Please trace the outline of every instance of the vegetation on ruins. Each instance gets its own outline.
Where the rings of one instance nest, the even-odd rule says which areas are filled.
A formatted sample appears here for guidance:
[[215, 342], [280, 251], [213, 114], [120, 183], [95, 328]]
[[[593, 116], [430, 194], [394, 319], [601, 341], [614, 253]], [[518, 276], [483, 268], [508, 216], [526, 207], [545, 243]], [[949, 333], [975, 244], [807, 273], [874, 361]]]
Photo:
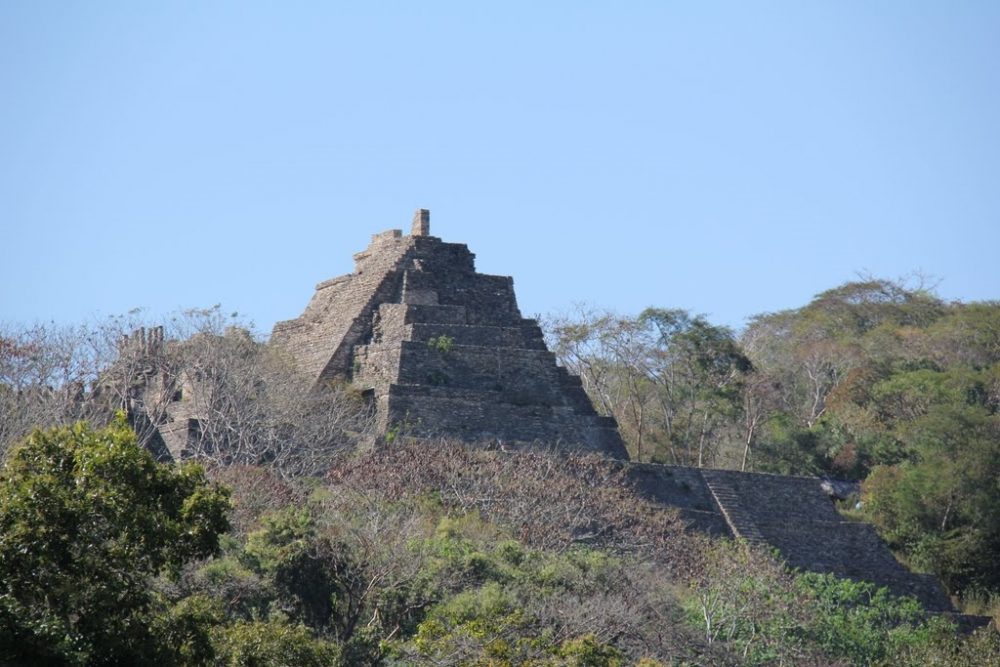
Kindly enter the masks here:
[[452, 348], [455, 340], [451, 337], [444, 334], [430, 338], [427, 342], [427, 346], [443, 354], [448, 353]]
[[[688, 532], [678, 512], [640, 496], [621, 465], [596, 457], [418, 441], [399, 431], [390, 448], [365, 448], [372, 422], [363, 402], [346, 387], [304, 387], [293, 364], [217, 308], [180, 315], [159, 335], [134, 338], [136, 315], [82, 328], [7, 326], [0, 334], [0, 658], [3, 664], [326, 665], [1000, 665], [1000, 639], [991, 627], [964, 636], [947, 617], [928, 616], [913, 599], [893, 597], [869, 584], [791, 571], [770, 551]], [[996, 613], [1000, 585], [995, 565], [1000, 543], [1000, 303], [945, 303], [927, 289], [867, 279], [825, 292], [803, 308], [755, 317], [740, 335], [681, 310], [649, 309], [634, 318], [588, 310], [548, 322], [552, 350], [583, 382], [598, 409], [617, 418], [633, 459], [862, 480], [862, 495], [844, 511], [873, 523], [910, 567], [934, 573], [974, 612]], [[212, 415], [192, 436], [185, 454], [205, 468], [157, 463], [157, 424], [169, 414]]]

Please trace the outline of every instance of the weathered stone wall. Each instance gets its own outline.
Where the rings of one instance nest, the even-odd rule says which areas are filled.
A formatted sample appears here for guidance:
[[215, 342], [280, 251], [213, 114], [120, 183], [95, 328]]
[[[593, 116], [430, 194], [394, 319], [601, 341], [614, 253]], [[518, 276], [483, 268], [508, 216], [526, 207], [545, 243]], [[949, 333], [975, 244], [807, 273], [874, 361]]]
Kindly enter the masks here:
[[427, 436], [449, 436], [472, 442], [495, 441], [505, 446], [534, 445], [545, 447], [564, 447], [575, 450], [624, 458], [625, 454], [613, 419], [592, 415], [580, 415], [568, 407], [556, 407], [533, 404], [518, 405], [504, 402], [493, 392], [468, 390], [458, 392], [449, 388], [393, 384], [389, 390], [387, 407], [389, 422], [403, 426], [411, 433]]
[[447, 243], [430, 235], [429, 212], [420, 209], [414, 217], [411, 236], [404, 236], [397, 230], [375, 235], [367, 250], [356, 255], [356, 273], [321, 283], [302, 317], [276, 325], [271, 340], [290, 354], [317, 383], [340, 376], [371, 393], [382, 433], [401, 425], [413, 434], [518, 443], [557, 444], [625, 459], [627, 454], [613, 419], [598, 417], [578, 378], [567, 373], [547, 349], [538, 323], [520, 316], [511, 277], [479, 274], [475, 270], [474, 256], [464, 244]]
[[411, 235], [416, 236], [425, 236], [429, 235], [430, 212], [426, 209], [418, 209], [415, 214], [412, 222]]
[[678, 509], [682, 517], [693, 529], [717, 536], [732, 536], [732, 532], [701, 475], [700, 470], [696, 468], [632, 463], [627, 468], [628, 477], [636, 489], [647, 498], [660, 504]]
[[412, 246], [412, 237], [402, 237], [398, 229], [374, 235], [367, 250], [354, 256], [356, 267], [354, 273], [322, 282], [316, 286], [316, 291], [303, 314], [297, 319], [276, 323], [270, 340], [277, 346], [285, 349], [302, 371], [317, 382], [348, 374], [353, 346], [362, 340], [369, 329], [373, 311], [382, 300], [390, 300], [398, 288], [399, 276], [398, 267]]
[[772, 475], [631, 463], [626, 470], [636, 489], [654, 501], [677, 508], [694, 529], [741, 538], [777, 549], [791, 567], [872, 582], [897, 594], [914, 596], [930, 611], [951, 612], [954, 608], [935, 577], [910, 572], [903, 567], [870, 525], [845, 519], [838, 511], [818, 478]]

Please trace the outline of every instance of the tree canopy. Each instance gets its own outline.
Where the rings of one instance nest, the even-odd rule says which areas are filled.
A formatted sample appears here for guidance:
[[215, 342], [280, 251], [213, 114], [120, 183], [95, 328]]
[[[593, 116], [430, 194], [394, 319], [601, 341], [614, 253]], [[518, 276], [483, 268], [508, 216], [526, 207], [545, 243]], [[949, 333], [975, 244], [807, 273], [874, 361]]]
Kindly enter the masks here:
[[995, 562], [1000, 549], [1000, 363], [1000, 302], [948, 303], [921, 286], [868, 278], [824, 291], [802, 308], [754, 316], [740, 335], [681, 309], [651, 308], [633, 317], [587, 309], [548, 321], [551, 343], [562, 363], [580, 375], [599, 410], [615, 416], [634, 459], [660, 462], [864, 480], [863, 513], [912, 566], [938, 574], [953, 593], [970, 594], [1000, 592]]
[[106, 429], [94, 430], [84, 423], [33, 433], [11, 452], [0, 475], [0, 662], [26, 664], [115, 664], [171, 661], [172, 649], [159, 639], [158, 600], [151, 587], [151, 578], [165, 571], [177, 573], [184, 564], [217, 552], [219, 534], [227, 529], [228, 492], [209, 483], [201, 469], [193, 464], [176, 469], [157, 464], [149, 453], [137, 445], [134, 432], [120, 418]]

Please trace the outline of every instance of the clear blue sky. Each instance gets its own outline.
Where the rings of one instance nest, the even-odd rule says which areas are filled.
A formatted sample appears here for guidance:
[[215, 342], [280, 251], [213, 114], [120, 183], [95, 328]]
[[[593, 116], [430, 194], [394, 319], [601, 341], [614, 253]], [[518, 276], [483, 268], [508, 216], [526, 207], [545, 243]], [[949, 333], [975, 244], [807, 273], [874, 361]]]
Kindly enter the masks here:
[[942, 297], [965, 300], [1000, 299], [1000, 2], [580, 2], [267, 2], [32, 2], [0, 2], [0, 320], [76, 322], [144, 306], [153, 314], [220, 303], [251, 318], [262, 331], [301, 312], [317, 282], [352, 270], [352, 257], [376, 231], [408, 226], [414, 208], [431, 208], [433, 234], [470, 245], [482, 272], [513, 275], [525, 315], [565, 310], [580, 300], [632, 314], [649, 305], [687, 308], [737, 328], [752, 314], [797, 306], [864, 271], [891, 279], [917, 270], [939, 278]]

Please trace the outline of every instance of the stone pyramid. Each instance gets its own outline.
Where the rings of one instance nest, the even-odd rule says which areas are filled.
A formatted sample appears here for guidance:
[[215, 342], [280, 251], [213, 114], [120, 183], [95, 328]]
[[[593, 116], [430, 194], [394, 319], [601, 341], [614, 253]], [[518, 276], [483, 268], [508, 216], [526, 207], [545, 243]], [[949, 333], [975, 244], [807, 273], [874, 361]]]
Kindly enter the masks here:
[[374, 235], [368, 249], [355, 255], [355, 272], [319, 283], [304, 313], [296, 319], [277, 323], [270, 341], [288, 352], [299, 366], [316, 383], [347, 379], [366, 392], [375, 405], [379, 432], [382, 436], [400, 429], [412, 435], [449, 437], [471, 442], [532, 443], [563, 446], [627, 460], [628, 456], [613, 418], [597, 415], [577, 376], [568, 373], [547, 349], [537, 321], [523, 318], [518, 310], [511, 277], [477, 274], [473, 255], [464, 244], [447, 243], [429, 234], [429, 211], [421, 209], [416, 212], [410, 236], [396, 229]]

